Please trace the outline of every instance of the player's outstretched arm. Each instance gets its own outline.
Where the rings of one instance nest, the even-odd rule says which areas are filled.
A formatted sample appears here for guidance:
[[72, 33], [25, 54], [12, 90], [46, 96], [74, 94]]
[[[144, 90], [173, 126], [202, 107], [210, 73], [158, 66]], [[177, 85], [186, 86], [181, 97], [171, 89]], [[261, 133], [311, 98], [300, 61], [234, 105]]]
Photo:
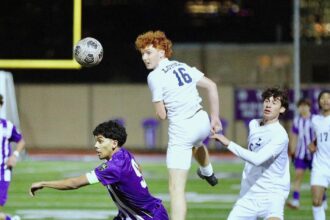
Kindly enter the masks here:
[[36, 191], [40, 190], [46, 187], [47, 188], [51, 188], [61, 190], [73, 190], [90, 184], [85, 174], [81, 176], [72, 178], [64, 179], [65, 180], [48, 181], [44, 181], [32, 183], [29, 194], [33, 197], [34, 196], [35, 196]]
[[282, 150], [283, 146], [287, 146], [279, 140], [276, 139], [275, 141], [269, 143], [264, 147], [257, 152], [250, 151], [243, 147], [231, 141], [223, 135], [221, 134], [215, 134], [210, 137], [220, 142], [226, 147], [233, 153], [237, 156], [250, 163], [257, 166], [261, 165], [263, 163], [271, 158], [273, 158], [277, 156]]

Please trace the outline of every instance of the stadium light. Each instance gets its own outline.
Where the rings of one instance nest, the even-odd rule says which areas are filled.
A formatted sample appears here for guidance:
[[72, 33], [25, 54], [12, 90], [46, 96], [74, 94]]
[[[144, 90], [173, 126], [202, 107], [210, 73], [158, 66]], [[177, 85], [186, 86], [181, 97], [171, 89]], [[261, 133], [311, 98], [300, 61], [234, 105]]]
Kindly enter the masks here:
[[[9, 69], [80, 69], [81, 67], [74, 59], [72, 55], [72, 59], [62, 59], [58, 60], [50, 59], [0, 59], [0, 68]], [[74, 46], [81, 38], [81, 30], [82, 0], [73, 0], [73, 36], [72, 49]]]

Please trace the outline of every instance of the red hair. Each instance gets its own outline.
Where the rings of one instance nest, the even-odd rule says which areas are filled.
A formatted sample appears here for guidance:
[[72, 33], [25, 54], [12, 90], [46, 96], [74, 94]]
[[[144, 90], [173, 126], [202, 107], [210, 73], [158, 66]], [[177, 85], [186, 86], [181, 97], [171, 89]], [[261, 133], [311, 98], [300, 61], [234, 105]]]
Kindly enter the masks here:
[[158, 49], [164, 50], [165, 51], [165, 55], [168, 59], [169, 58], [171, 57], [173, 52], [172, 49], [172, 42], [166, 36], [164, 32], [157, 30], [159, 31], [149, 31], [138, 36], [135, 42], [136, 49], [140, 51], [150, 45]]

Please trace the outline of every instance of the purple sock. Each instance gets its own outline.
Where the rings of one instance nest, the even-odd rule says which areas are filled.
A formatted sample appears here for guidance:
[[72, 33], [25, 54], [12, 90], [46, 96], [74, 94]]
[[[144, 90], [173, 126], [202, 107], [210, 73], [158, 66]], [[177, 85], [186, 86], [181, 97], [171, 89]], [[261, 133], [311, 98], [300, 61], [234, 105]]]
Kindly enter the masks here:
[[11, 220], [11, 216], [10, 218], [7, 214], [5, 220]]
[[293, 194], [293, 199], [295, 200], [299, 200], [300, 198], [300, 193], [298, 191], [294, 191]]
[[325, 192], [323, 195], [323, 199], [322, 197], [323, 201], [327, 200], [327, 196]]

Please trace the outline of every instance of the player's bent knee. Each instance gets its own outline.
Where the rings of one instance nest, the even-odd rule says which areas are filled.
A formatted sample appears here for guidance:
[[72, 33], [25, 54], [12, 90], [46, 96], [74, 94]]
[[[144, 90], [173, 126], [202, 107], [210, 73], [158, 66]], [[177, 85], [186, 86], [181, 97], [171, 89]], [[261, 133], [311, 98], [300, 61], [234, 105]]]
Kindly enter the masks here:
[[313, 200], [313, 206], [317, 207], [322, 205], [323, 200], [321, 199], [316, 198], [314, 199]]

